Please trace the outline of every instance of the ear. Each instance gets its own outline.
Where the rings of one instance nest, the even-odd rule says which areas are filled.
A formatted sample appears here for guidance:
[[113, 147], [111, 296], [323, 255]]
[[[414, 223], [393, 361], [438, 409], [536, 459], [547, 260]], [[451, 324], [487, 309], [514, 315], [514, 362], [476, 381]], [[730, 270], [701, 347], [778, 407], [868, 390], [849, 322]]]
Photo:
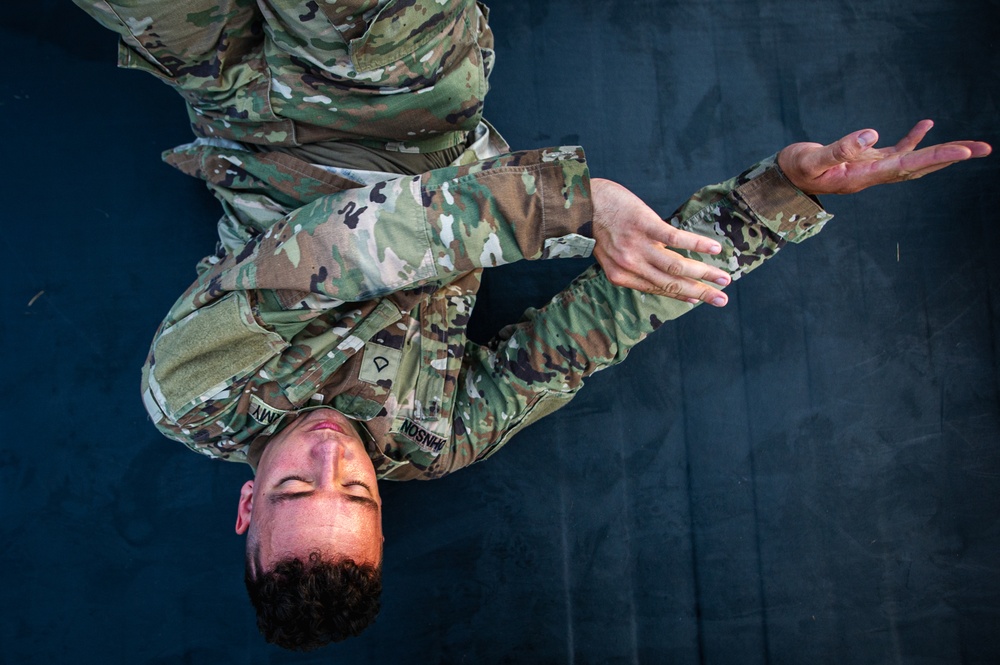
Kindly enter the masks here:
[[244, 534], [250, 526], [252, 512], [253, 494], [253, 480], [249, 480], [242, 486], [239, 500], [235, 530], [237, 534]]

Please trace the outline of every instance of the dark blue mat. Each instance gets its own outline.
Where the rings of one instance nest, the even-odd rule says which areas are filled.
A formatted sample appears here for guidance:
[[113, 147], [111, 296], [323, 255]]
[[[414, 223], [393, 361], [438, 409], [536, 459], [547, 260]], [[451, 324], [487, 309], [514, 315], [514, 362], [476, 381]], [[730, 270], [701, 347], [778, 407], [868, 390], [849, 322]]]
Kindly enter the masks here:
[[[160, 317], [193, 277], [194, 262], [212, 249], [217, 206], [200, 184], [159, 163], [158, 153], [190, 137], [180, 99], [151, 77], [114, 69], [115, 39], [68, 2], [38, 0], [4, 12], [0, 20], [4, 280], [0, 341], [7, 374], [0, 390], [0, 563], [4, 573], [0, 652], [2, 663], [741, 663], [998, 663], [1000, 616], [1000, 268], [997, 263], [1000, 156], [963, 165], [920, 181], [824, 201], [838, 217], [818, 239], [795, 248], [736, 287], [725, 311], [702, 308], [639, 346], [624, 365], [595, 376], [574, 404], [525, 432], [491, 461], [435, 483], [386, 486], [386, 590], [381, 618], [362, 638], [305, 656], [282, 652], [259, 638], [242, 585], [242, 540], [233, 533], [237, 492], [249, 469], [201, 458], [160, 437], [147, 421], [138, 396], [139, 368]], [[974, 137], [997, 144], [1000, 7], [992, 0], [894, 0], [890, 2], [510, 0], [492, 7], [499, 57], [486, 113], [516, 148], [579, 142], [587, 148], [593, 173], [625, 183], [665, 215], [703, 183], [718, 181], [794, 140], [830, 141], [849, 131], [872, 125], [891, 143], [923, 116], [936, 119], [935, 141]], [[482, 292], [476, 330], [485, 335], [551, 294], [580, 270], [580, 262], [548, 262], [492, 272]]]

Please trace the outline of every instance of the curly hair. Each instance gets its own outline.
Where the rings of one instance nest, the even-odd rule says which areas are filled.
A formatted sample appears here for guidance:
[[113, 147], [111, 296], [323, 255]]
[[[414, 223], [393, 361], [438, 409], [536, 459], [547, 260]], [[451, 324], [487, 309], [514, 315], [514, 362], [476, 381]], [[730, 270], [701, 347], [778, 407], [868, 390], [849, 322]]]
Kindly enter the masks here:
[[349, 559], [334, 562], [323, 559], [320, 551], [313, 551], [306, 561], [296, 558], [287, 558], [280, 561], [269, 571], [259, 572], [255, 556], [247, 555], [244, 580], [251, 602], [256, 610], [258, 628], [267, 641], [287, 649], [309, 651], [324, 645], [358, 635], [375, 620], [380, 608], [381, 580], [381, 567], [369, 564], [360, 565]]

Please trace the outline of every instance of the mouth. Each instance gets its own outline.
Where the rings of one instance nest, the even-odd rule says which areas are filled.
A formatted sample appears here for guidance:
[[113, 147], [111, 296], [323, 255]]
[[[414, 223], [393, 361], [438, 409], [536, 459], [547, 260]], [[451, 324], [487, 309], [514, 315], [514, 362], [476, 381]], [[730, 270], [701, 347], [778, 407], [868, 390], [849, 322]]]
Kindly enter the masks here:
[[346, 434], [344, 428], [338, 423], [333, 420], [324, 420], [311, 426], [307, 431], [312, 432], [322, 430], [331, 430], [342, 434]]

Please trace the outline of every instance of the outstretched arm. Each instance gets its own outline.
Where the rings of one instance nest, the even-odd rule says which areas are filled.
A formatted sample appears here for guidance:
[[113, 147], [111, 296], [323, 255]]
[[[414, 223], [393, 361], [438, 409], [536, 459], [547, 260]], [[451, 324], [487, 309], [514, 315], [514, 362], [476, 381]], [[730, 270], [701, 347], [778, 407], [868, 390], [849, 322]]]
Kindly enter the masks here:
[[[727, 297], [719, 288], [729, 284], [730, 278], [726, 273], [697, 260], [686, 258], [674, 249], [717, 255], [719, 246], [708, 238], [697, 238], [673, 228], [626, 188], [611, 181], [596, 179], [591, 180], [594, 209], [594, 255], [613, 284], [691, 302], [701, 301], [718, 306], [726, 305]], [[790, 182], [803, 192], [812, 195], [853, 193], [872, 186], [914, 179], [961, 161], [990, 154], [991, 146], [980, 141], [957, 141], [916, 149], [933, 124], [931, 120], [922, 120], [895, 147], [874, 148], [879, 136], [873, 129], [859, 130], [827, 146], [816, 143], [798, 143], [788, 146], [779, 153], [778, 164]]]
[[[487, 346], [466, 343], [456, 395], [452, 445], [426, 468], [425, 477], [436, 477], [489, 456], [503, 445], [519, 430], [570, 401], [590, 374], [624, 360], [631, 348], [667, 321], [687, 313], [693, 306], [682, 298], [661, 297], [612, 284], [605, 270], [593, 265], [542, 308], [528, 310], [521, 321], [502, 330]], [[650, 221], [679, 231], [679, 241], [720, 245], [721, 251], [715, 254], [700, 254], [677, 247], [674, 253], [684, 264], [711, 274], [721, 273], [734, 281], [772, 257], [788, 242], [799, 242], [817, 233], [830, 218], [814, 199], [803, 194], [781, 174], [772, 156], [733, 179], [701, 189], [676, 211], [668, 225], [649, 211]]]
[[[631, 348], [661, 324], [692, 309], [688, 304], [726, 296], [701, 280], [737, 279], [776, 254], [788, 242], [798, 242], [817, 233], [829, 217], [809, 195], [860, 190], [869, 186], [913, 178], [968, 158], [990, 154], [988, 144], [964, 141], [914, 150], [931, 124], [925, 120], [894, 148], [876, 150], [858, 142], [868, 129], [853, 133], [831, 145], [795, 144], [781, 153], [781, 168], [776, 168], [773, 157], [733, 180], [702, 190], [677, 211], [670, 223], [664, 222], [632, 193], [614, 182], [593, 180], [595, 254], [603, 269], [592, 267], [543, 308], [527, 312], [523, 321], [504, 330], [490, 346], [467, 345], [457, 404], [454, 449], [428, 472], [440, 476], [492, 454], [522, 428], [569, 402], [592, 372], [623, 360]], [[672, 297], [662, 298], [646, 295], [640, 291]]]

